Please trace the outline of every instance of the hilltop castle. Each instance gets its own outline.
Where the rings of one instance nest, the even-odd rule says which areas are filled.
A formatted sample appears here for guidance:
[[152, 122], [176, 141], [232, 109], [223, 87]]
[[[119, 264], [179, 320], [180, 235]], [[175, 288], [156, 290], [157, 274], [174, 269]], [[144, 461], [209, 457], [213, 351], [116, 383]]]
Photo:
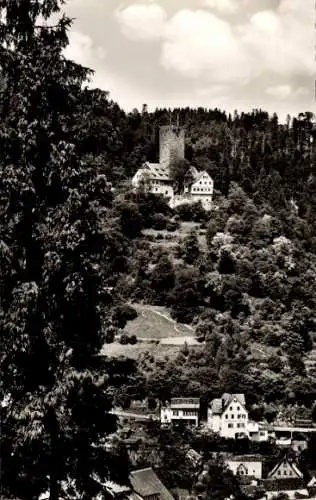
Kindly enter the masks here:
[[132, 185], [137, 188], [143, 182], [150, 191], [156, 194], [161, 194], [169, 199], [169, 205], [173, 208], [179, 204], [195, 202], [200, 200], [205, 210], [211, 209], [214, 184], [213, 180], [206, 171], [198, 172], [195, 167], [191, 167], [183, 180], [183, 191], [175, 196], [173, 182], [170, 176], [170, 165], [176, 161], [180, 161], [185, 159], [185, 132], [184, 127], [170, 126], [160, 126], [159, 135], [159, 163], [155, 163], [145, 162], [143, 166], [138, 170], [132, 179]]

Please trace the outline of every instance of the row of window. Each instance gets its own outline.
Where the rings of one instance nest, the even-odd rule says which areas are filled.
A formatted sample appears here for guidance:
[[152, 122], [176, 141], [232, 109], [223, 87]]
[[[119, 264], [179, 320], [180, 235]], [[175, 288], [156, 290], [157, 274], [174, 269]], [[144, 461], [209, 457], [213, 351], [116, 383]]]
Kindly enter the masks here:
[[[238, 428], [245, 428], [245, 423], [237, 423], [236, 426]], [[228, 426], [228, 428], [234, 428], [234, 423], [229, 423]]]
[[[293, 474], [291, 470], [284, 470], [283, 473], [284, 476], [292, 476], [293, 478]], [[282, 471], [280, 470], [278, 470], [277, 475], [280, 476], [282, 475]]]
[[[197, 412], [195, 411], [183, 411], [183, 415], [186, 416], [197, 416]], [[175, 416], [179, 416], [179, 411], [177, 410], [173, 410], [173, 415]]]
[[210, 188], [204, 189], [206, 188], [192, 187], [192, 192], [209, 192], [210, 190]]
[[[238, 414], [237, 417], [237, 419], [246, 419], [246, 415], [244, 414]], [[235, 417], [234, 413], [233, 415], [232, 413], [230, 416], [231, 419], [234, 419]], [[227, 413], [225, 416], [226, 420], [227, 418], [228, 420], [229, 416]]]
[[[156, 187], [154, 189], [155, 193], [156, 192], [160, 191], [160, 189]], [[169, 193], [167, 189], [165, 192], [165, 195], [169, 195], [167, 194]]]

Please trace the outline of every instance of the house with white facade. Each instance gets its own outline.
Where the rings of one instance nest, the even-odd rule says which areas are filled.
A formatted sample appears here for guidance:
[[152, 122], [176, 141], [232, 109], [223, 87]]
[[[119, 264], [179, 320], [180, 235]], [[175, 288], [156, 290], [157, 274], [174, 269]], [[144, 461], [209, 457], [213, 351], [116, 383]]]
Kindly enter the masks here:
[[212, 200], [214, 188], [214, 182], [210, 175], [205, 171], [198, 172], [195, 167], [191, 167], [189, 172], [190, 176], [186, 176], [188, 180], [184, 183], [184, 195], [188, 200], [190, 199], [195, 202], [200, 200], [203, 205], [211, 204]]
[[174, 195], [174, 191], [173, 189], [172, 182], [169, 176], [169, 171], [166, 165], [158, 163], [145, 162], [143, 166], [137, 171], [132, 180], [132, 185], [139, 188], [142, 183], [145, 188], [149, 190], [155, 194], [161, 194], [167, 198], [172, 199]]
[[185, 134], [184, 127], [162, 126], [159, 132], [159, 163], [145, 162], [137, 171], [132, 179], [132, 186], [138, 189], [141, 185], [154, 194], [160, 194], [166, 197], [171, 208], [173, 208], [183, 203], [190, 203], [200, 201], [206, 211], [211, 209], [214, 186], [213, 180], [206, 171], [199, 172], [193, 167], [191, 167], [184, 179], [183, 191], [175, 195], [169, 168], [172, 162], [177, 161], [185, 160]]
[[161, 423], [167, 425], [169, 424], [183, 422], [196, 427], [199, 425], [200, 415], [200, 398], [172, 398], [169, 404], [161, 408]]
[[222, 437], [227, 438], [235, 438], [237, 434], [246, 433], [246, 430], [248, 422], [248, 413], [245, 402], [245, 396], [242, 394], [229, 394], [225, 393], [222, 397], [213, 399], [209, 405], [208, 409], [207, 424], [210, 430], [217, 433]]
[[239, 455], [229, 457], [224, 461], [228, 468], [232, 471], [234, 475], [238, 476], [242, 476], [250, 478], [262, 479], [262, 457], [259, 455]]
[[221, 398], [216, 398], [212, 400], [208, 407], [207, 424], [208, 428], [222, 437], [227, 439], [231, 438], [234, 439], [238, 437], [247, 437], [254, 441], [268, 441], [268, 430], [258, 423], [250, 420], [247, 412], [245, 398], [244, 394], [229, 394], [225, 393]]

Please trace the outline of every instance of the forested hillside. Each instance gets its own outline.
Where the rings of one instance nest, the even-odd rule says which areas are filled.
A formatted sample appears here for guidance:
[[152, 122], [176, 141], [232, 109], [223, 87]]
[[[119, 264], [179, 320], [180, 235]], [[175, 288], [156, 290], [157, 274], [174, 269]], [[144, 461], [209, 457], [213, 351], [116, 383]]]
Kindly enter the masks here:
[[[253, 416], [271, 417], [281, 405], [297, 402], [310, 406], [316, 395], [316, 380], [310, 363], [305, 371], [305, 357], [313, 348], [316, 302], [316, 206], [315, 149], [310, 139], [314, 133], [311, 113], [304, 113], [284, 126], [261, 110], [232, 117], [218, 110], [192, 109], [161, 110], [126, 113], [103, 91], [84, 88], [90, 71], [64, 58], [71, 20], [59, 13], [63, 1], [37, 0], [30, 2], [1, 2], [0, 7], [1, 84], [0, 97], [0, 310], [1, 492], [9, 498], [32, 500], [44, 492], [51, 499], [96, 497], [106, 479], [127, 483], [129, 463], [123, 449], [103, 446], [107, 437], [116, 431], [116, 417], [109, 411], [121, 399], [167, 399], [170, 395], [214, 397], [225, 391], [244, 392]], [[129, 180], [145, 159], [157, 160], [158, 127], [171, 122], [186, 126], [186, 156], [189, 163], [212, 174], [216, 188], [213, 210], [207, 214], [199, 204], [171, 210], [163, 199], [142, 189], [132, 193]], [[184, 345], [178, 354], [158, 359], [146, 354], [137, 360], [109, 358], [107, 348], [136, 315], [128, 301], [166, 307], [173, 318], [195, 328], [200, 345], [191, 349]], [[59, 17], [54, 25], [40, 24], [51, 16]]]
[[[288, 120], [286, 125], [278, 124], [278, 118], [259, 110], [252, 113], [230, 116], [218, 110], [194, 109], [157, 110], [149, 114], [145, 105], [142, 111], [125, 114], [100, 91], [89, 91], [84, 102], [86, 115], [80, 138], [85, 154], [97, 154], [115, 188], [113, 208], [122, 234], [133, 242], [132, 257], [126, 260], [126, 272], [119, 281], [117, 291], [123, 299], [168, 306], [175, 320], [195, 324], [198, 338], [204, 342], [200, 348], [183, 352], [176, 358], [157, 361], [142, 359], [141, 366], [148, 384], [147, 394], [165, 399], [172, 395], [202, 395], [208, 398], [226, 391], [244, 392], [258, 413], [273, 411], [265, 403], [275, 402], [291, 404], [297, 401], [310, 406], [315, 397], [315, 380], [311, 364], [305, 369], [305, 356], [312, 349], [315, 327], [316, 227], [314, 218], [316, 197], [314, 124], [312, 113], [307, 112]], [[198, 205], [170, 210], [161, 198], [144, 192], [132, 193], [127, 182], [146, 158], [156, 162], [158, 155], [158, 127], [171, 121], [186, 127], [186, 158], [193, 165], [210, 173], [215, 182], [214, 208], [209, 215]], [[195, 223], [194, 230], [183, 238], [176, 236], [183, 221]]]

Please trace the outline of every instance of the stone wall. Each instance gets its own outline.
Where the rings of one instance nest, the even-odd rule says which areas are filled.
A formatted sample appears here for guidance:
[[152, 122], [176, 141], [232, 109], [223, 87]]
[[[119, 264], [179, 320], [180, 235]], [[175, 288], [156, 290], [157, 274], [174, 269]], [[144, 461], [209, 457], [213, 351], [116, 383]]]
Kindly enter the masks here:
[[159, 137], [160, 164], [161, 163], [169, 165], [172, 161], [177, 160], [183, 160], [185, 152], [185, 132], [184, 128], [177, 127], [171, 126], [164, 126], [160, 128]]

